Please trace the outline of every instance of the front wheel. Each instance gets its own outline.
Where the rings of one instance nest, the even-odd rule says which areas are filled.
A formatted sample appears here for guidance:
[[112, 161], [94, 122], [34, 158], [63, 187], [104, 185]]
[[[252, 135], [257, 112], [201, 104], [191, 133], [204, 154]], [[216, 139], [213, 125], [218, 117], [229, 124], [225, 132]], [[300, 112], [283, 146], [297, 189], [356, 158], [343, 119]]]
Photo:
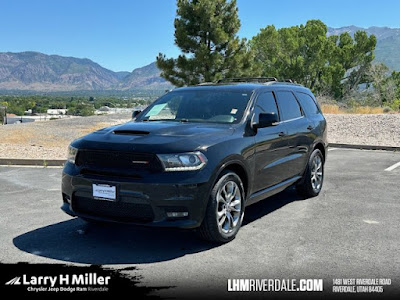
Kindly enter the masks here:
[[239, 176], [235, 173], [231, 171], [224, 171], [218, 179], [211, 192], [204, 219], [198, 231], [200, 237], [211, 242], [224, 243], [228, 242], [234, 239], [241, 226], [244, 214], [244, 191], [243, 184]]
[[321, 151], [319, 149], [315, 149], [312, 153], [310, 157], [307, 165], [306, 170], [300, 182], [297, 186], [297, 192], [302, 196], [306, 198], [316, 197], [320, 192], [322, 188], [324, 176], [324, 158]]

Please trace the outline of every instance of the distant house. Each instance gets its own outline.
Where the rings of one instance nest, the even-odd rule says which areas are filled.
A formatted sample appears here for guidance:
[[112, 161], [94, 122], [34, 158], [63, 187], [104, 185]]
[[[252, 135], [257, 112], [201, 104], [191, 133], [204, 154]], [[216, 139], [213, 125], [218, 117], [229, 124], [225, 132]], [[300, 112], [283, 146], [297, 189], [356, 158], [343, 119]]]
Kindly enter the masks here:
[[48, 115], [66, 115], [68, 110], [69, 109], [48, 109], [47, 112]]
[[17, 124], [30, 122], [34, 122], [36, 120], [32, 117], [28, 117], [18, 116], [14, 114], [7, 114], [6, 124]]

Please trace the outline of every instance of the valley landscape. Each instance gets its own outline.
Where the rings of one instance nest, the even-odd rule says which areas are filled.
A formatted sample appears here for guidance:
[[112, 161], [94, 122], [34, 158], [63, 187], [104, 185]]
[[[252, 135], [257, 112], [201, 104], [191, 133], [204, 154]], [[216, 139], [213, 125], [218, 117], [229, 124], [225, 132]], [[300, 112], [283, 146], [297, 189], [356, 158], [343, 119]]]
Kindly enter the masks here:
[[[91, 91], [100, 93], [102, 91], [118, 91], [122, 93], [140, 90], [149, 91], [162, 91], [174, 87], [160, 76], [160, 71], [154, 62], [142, 67], [129, 71], [114, 72], [103, 67], [88, 58], [65, 57], [57, 55], [49, 55], [37, 52], [28, 51], [18, 53], [4, 52], [0, 54], [0, 93], [4, 94], [42, 92], [42, 93]], [[352, 36], [357, 30], [365, 30], [369, 35], [374, 34], [377, 38], [374, 63], [383, 63], [388, 66], [390, 70], [400, 71], [400, 28], [372, 27], [366, 29], [354, 26], [348, 26], [339, 28], [328, 28], [328, 35], [339, 35], [347, 31]]]

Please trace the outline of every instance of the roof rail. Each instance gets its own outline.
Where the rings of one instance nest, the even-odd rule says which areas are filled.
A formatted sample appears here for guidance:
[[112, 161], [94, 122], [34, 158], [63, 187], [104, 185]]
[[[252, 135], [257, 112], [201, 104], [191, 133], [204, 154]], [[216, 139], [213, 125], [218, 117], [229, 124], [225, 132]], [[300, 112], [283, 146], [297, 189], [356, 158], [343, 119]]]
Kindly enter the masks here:
[[294, 83], [292, 79], [284, 79], [284, 82], [293, 83]]
[[238, 82], [252, 82], [263, 83], [275, 81], [276, 82], [278, 81], [277, 78], [273, 77], [243, 77], [241, 78], [225, 78], [217, 81], [219, 82], [218, 83]]

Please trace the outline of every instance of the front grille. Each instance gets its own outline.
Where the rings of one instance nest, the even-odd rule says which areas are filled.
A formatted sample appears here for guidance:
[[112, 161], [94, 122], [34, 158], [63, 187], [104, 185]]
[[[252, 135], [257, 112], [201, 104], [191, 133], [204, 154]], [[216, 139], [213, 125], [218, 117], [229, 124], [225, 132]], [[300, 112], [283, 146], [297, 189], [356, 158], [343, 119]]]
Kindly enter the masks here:
[[137, 174], [127, 173], [123, 173], [119, 170], [114, 172], [110, 171], [87, 169], [83, 168], [80, 173], [84, 175], [88, 175], [94, 177], [96, 177], [102, 179], [106, 178], [107, 179], [114, 178], [123, 179], [121, 178], [132, 179], [142, 179], [142, 176], [141, 176]]
[[72, 209], [76, 212], [90, 215], [100, 217], [108, 218], [126, 222], [151, 222], [154, 218], [154, 214], [152, 209], [149, 204], [142, 204], [122, 202], [117, 202], [101, 200], [97, 200], [89, 198], [84, 197], [80, 197], [74, 196], [72, 203]]
[[124, 169], [133, 170], [138, 169], [142, 170], [157, 171], [161, 170], [162, 168], [161, 164], [155, 154], [127, 152], [119, 151], [95, 150], [79, 150], [76, 160], [76, 164], [77, 166], [101, 168]]

